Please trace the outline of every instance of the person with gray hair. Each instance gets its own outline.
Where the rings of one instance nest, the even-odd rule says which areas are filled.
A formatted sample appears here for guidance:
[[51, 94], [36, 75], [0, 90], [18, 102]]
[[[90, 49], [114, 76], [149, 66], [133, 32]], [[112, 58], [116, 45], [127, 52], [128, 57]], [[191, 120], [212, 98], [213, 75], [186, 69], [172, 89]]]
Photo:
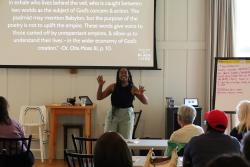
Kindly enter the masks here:
[[170, 141], [172, 141], [178, 143], [188, 143], [193, 136], [197, 136], [204, 133], [204, 130], [199, 126], [193, 124], [194, 121], [196, 116], [196, 110], [193, 106], [183, 105], [179, 107], [177, 114], [178, 115], [177, 118], [178, 124], [179, 124], [181, 128], [173, 132], [171, 136], [170, 137]]

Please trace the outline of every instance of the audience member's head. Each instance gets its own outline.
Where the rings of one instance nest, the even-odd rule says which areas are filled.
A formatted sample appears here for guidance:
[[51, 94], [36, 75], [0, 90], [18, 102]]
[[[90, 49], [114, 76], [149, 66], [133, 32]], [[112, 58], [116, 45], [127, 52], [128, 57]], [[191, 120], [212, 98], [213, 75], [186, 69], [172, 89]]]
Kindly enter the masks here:
[[188, 124], [192, 124], [196, 116], [196, 110], [193, 106], [183, 105], [180, 107], [179, 107], [178, 111], [177, 115], [178, 113], [178, 122], [180, 126], [183, 126]]
[[207, 112], [205, 114], [205, 119], [207, 123], [207, 131], [215, 131], [219, 132], [224, 133], [224, 132], [226, 129], [228, 124], [228, 120], [226, 115], [225, 112], [218, 110], [211, 110], [213, 111]]
[[2, 96], [0, 96], [0, 124], [10, 124], [10, 118], [8, 112], [8, 105], [9, 107], [7, 100]]
[[210, 161], [209, 162], [206, 167], [249, 167], [249, 163], [242, 157], [239, 155], [235, 155], [225, 154], [220, 156], [219, 156], [216, 158]]
[[244, 131], [247, 131], [250, 127], [250, 101], [246, 100], [242, 100], [244, 101], [240, 101], [236, 107], [236, 112], [239, 120], [238, 131], [240, 133]]
[[132, 156], [129, 149], [128, 148], [126, 143], [124, 140], [118, 133], [114, 132], [106, 132], [98, 139], [95, 147], [94, 156], [94, 166], [97, 167], [132, 167]]
[[246, 159], [250, 162], [250, 131], [246, 133], [245, 134], [242, 141], [243, 146], [242, 149], [243, 154]]

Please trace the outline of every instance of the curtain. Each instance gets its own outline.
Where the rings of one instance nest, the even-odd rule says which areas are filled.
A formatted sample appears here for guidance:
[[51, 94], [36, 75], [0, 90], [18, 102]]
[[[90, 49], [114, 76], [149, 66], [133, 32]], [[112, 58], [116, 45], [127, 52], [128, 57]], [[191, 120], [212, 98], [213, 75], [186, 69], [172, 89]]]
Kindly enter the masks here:
[[208, 77], [209, 75], [208, 89], [209, 99], [207, 100], [211, 103], [209, 103], [209, 108], [212, 109], [213, 105], [213, 98], [214, 78], [214, 73], [215, 57], [233, 57], [234, 55], [234, 44], [235, 40], [234, 35], [234, 29], [235, 5], [234, 0], [208, 0], [207, 3], [207, 47]]
[[[214, 94], [213, 95], [214, 83], [214, 75], [215, 57], [234, 57], [235, 38], [234, 37], [235, 30], [234, 26], [235, 10], [235, 4], [234, 0], [207, 0], [207, 11], [207, 50], [208, 72], [207, 76], [209, 77], [208, 88], [209, 100], [208, 98], [210, 111], [213, 108], [214, 104], [213, 98]], [[228, 127], [233, 127], [235, 124], [235, 114], [232, 118], [228, 115], [229, 120], [229, 124], [227, 129], [225, 133], [228, 134], [232, 130]]]

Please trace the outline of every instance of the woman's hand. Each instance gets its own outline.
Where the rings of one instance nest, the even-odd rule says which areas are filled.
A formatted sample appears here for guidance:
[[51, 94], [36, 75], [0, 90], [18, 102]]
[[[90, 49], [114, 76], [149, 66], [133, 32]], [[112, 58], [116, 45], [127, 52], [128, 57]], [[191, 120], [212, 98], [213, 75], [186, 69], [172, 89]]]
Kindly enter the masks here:
[[102, 90], [103, 86], [106, 81], [102, 79], [104, 78], [102, 77], [104, 76], [100, 75], [97, 77], [97, 81], [99, 85], [97, 91], [97, 100], [101, 100], [105, 98], [110, 95], [113, 91], [114, 87], [114, 84], [110, 84], [103, 92]]
[[139, 85], [139, 88], [134, 88], [133, 92], [134, 92], [135, 95], [143, 95], [146, 90], [145, 91], [144, 86]]
[[146, 95], [143, 93], [146, 91], [143, 85], [142, 87], [140, 84], [139, 88], [133, 87], [132, 89], [132, 93], [144, 104], [148, 104], [148, 99]]
[[139, 85], [138, 93], [139, 95], [143, 95], [146, 90], [145, 91], [144, 86]]
[[101, 75], [100, 74], [97, 78], [97, 83], [98, 81], [99, 86], [103, 86], [105, 82], [105, 80], [103, 80], [103, 76]]

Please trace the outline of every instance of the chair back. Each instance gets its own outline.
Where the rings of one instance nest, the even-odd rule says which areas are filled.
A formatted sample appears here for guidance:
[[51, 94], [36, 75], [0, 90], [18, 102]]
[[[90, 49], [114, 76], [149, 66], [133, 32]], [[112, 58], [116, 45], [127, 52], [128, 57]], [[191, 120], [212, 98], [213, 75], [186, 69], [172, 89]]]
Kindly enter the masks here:
[[42, 106], [22, 106], [21, 109], [20, 113], [19, 122], [24, 126], [33, 126], [42, 125], [46, 125], [48, 121], [47, 115], [47, 111], [45, 106], [44, 105]]
[[87, 154], [93, 154], [94, 150], [94, 147], [97, 140], [97, 138], [89, 138], [81, 137], [77, 137], [72, 134], [72, 138], [75, 150], [76, 153]]
[[135, 139], [135, 135], [138, 124], [141, 116], [142, 110], [139, 111], [135, 112], [134, 111], [135, 117], [134, 124], [132, 136], [132, 139]]
[[64, 151], [66, 159], [68, 166], [69, 167], [94, 167], [94, 155], [92, 154], [86, 154], [76, 153], [68, 152], [68, 150], [66, 150]]
[[19, 166], [22, 164], [23, 167], [27, 167], [31, 165], [32, 165], [33, 162], [29, 162], [29, 158], [30, 148], [32, 136], [31, 135], [27, 138], [0, 138], [0, 162], [1, 166], [7, 167], [12, 166]]

